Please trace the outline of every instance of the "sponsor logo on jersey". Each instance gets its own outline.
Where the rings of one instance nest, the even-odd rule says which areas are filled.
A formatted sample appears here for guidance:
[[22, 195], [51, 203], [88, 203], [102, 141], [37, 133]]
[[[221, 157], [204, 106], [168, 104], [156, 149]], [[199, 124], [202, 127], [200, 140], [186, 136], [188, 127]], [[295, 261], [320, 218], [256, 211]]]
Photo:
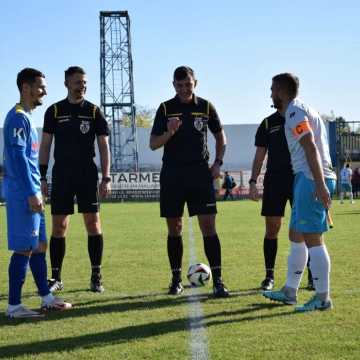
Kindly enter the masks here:
[[80, 124], [80, 130], [82, 134], [85, 134], [89, 132], [90, 128], [90, 121], [88, 121], [82, 120]]
[[13, 137], [17, 137], [23, 139], [25, 138], [24, 128], [14, 128], [13, 131]]

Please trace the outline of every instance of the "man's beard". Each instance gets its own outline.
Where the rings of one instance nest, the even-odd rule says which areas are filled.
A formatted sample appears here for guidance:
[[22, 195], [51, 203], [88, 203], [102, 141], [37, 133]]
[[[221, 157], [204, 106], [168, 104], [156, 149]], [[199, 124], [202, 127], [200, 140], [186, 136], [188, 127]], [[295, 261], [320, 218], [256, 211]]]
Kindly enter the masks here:
[[280, 109], [282, 108], [282, 101], [279, 99], [273, 99], [273, 107], [279, 110]]
[[42, 99], [35, 99], [33, 102], [33, 104], [34, 108], [38, 106], [41, 106], [42, 104]]

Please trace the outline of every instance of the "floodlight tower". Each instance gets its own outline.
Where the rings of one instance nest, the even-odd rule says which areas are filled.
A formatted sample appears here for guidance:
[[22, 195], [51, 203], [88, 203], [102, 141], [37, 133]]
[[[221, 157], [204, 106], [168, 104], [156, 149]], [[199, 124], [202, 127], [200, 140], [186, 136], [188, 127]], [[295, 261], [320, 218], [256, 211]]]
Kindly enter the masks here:
[[134, 96], [133, 73], [133, 67], [131, 49], [130, 26], [130, 19], [127, 11], [100, 11], [100, 75], [101, 97], [101, 107], [110, 126], [110, 143], [112, 171], [138, 171], [138, 152], [136, 128]]

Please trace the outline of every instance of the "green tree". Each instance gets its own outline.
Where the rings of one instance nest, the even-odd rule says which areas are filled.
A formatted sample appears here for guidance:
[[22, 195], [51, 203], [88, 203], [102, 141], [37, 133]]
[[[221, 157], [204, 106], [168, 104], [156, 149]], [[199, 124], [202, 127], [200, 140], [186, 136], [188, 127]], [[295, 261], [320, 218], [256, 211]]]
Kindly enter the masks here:
[[347, 123], [345, 119], [341, 116], [339, 116], [335, 118], [335, 120], [338, 124], [338, 128], [340, 129], [340, 133], [350, 133], [350, 127]]
[[[156, 110], [151, 108], [145, 107], [140, 105], [136, 105], [136, 116], [135, 114], [136, 122], [136, 126], [142, 128], [150, 128], [152, 125]], [[126, 114], [125, 114], [122, 119], [123, 123], [124, 126], [129, 127], [130, 127], [130, 116]]]

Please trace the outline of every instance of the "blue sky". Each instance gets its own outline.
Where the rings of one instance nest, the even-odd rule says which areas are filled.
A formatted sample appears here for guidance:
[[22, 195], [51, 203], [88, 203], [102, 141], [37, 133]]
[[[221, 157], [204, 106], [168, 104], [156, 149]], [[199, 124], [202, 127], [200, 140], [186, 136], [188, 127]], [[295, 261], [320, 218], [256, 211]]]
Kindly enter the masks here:
[[36, 124], [41, 127], [43, 114], [47, 106], [65, 97], [66, 91], [63, 85], [64, 70], [71, 65], [81, 65], [87, 70], [89, 80], [87, 99], [99, 104], [100, 100], [99, 71], [99, 10], [128, 10], [131, 18], [131, 24], [136, 103], [148, 107], [157, 108], [160, 102], [173, 96], [171, 81], [173, 71], [176, 66], [185, 64], [195, 68], [199, 82], [196, 94], [212, 100], [224, 124], [259, 123], [271, 110], [270, 89], [271, 78], [274, 74], [285, 71], [295, 72], [300, 78], [300, 92], [302, 99], [322, 113], [333, 111], [349, 120], [360, 120], [359, 94], [360, 78], [360, 2], [355, 0], [343, 1], [317, 1], [259, 0], [254, 2], [239, 0], [156, 1], [146, 0], [117, 1], [107, 0], [61, 0], [57, 1], [33, 0], [1, 0], [0, 43], [0, 127], [7, 112], [19, 98], [15, 82], [17, 72], [27, 66], [37, 67], [45, 73], [48, 84], [48, 94], [44, 106], [35, 111]]

